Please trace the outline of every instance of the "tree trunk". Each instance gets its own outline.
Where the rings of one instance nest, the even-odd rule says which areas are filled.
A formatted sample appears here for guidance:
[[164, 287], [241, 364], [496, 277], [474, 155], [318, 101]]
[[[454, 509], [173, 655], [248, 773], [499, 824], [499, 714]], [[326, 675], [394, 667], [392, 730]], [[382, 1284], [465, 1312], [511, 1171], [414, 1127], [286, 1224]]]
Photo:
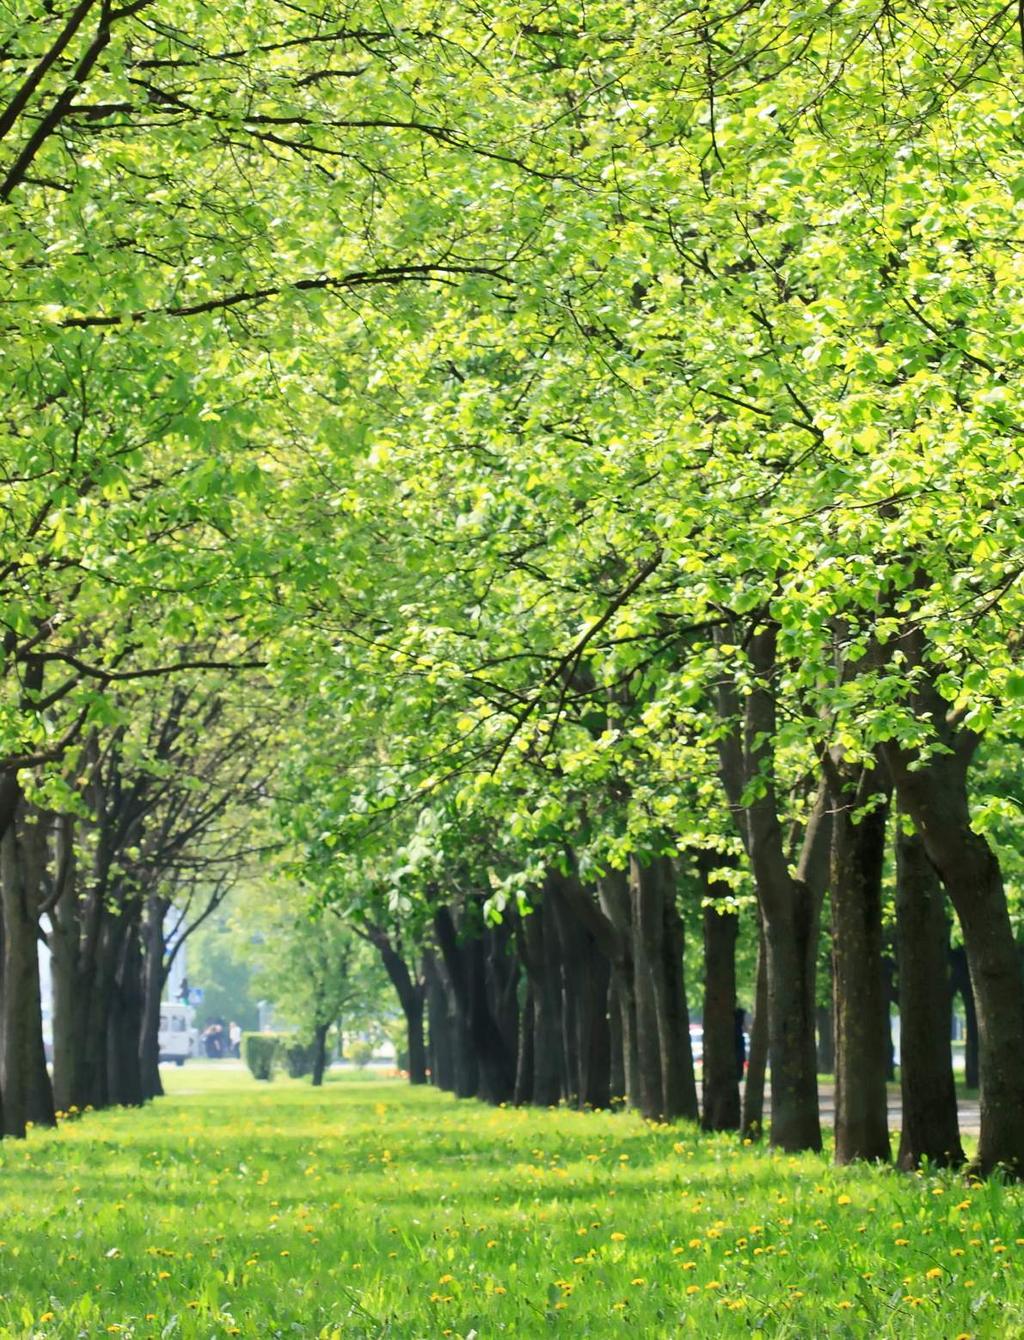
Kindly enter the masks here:
[[313, 1042], [312, 1087], [321, 1087], [327, 1065], [327, 1039], [331, 1023], [320, 1023], [314, 1027]]
[[490, 979], [484, 937], [478, 936], [467, 940], [462, 948], [469, 988], [469, 1025], [480, 1074], [479, 1097], [493, 1106], [512, 1101], [514, 1094], [515, 1079], [514, 1030], [510, 1040], [492, 1007], [488, 987]]
[[646, 1119], [660, 1121], [667, 1117], [662, 1081], [658, 1020], [656, 979], [662, 968], [663, 910], [659, 885], [653, 871], [634, 857], [630, 861], [631, 918], [633, 933], [632, 955], [634, 992], [636, 1015], [636, 1090], [637, 1108]]
[[[821, 888], [827, 863], [828, 806], [824, 786], [820, 790], [807, 824], [796, 878], [792, 873], [781, 825], [773, 777], [776, 728], [776, 627], [768, 620], [747, 636], [746, 649], [753, 680], [741, 699], [735, 684], [724, 677], [717, 689], [719, 713], [728, 727], [718, 740], [721, 779], [750, 862], [762, 917], [766, 947], [767, 1007], [772, 1103], [771, 1143], [789, 1151], [821, 1148], [815, 1049], [816, 964]], [[720, 642], [736, 642], [736, 630], [721, 629], [715, 634]]]
[[488, 999], [483, 945], [479, 938], [466, 938], [460, 945], [452, 915], [446, 906], [435, 911], [434, 928], [458, 1015], [475, 1064], [477, 1086], [476, 1091], [483, 1100], [495, 1104], [512, 1100], [516, 1076], [514, 1059], [499, 1026], [492, 1013]]
[[392, 944], [386, 932], [381, 927], [374, 927], [367, 933], [381, 955], [382, 961], [398, 997], [406, 1022], [409, 1082], [414, 1085], [426, 1084], [427, 1061], [424, 1037], [424, 1012], [427, 986], [423, 980], [415, 980], [404, 957]]
[[621, 1059], [616, 1062], [617, 1070], [611, 1082], [611, 1096], [634, 1108], [639, 1106], [636, 996], [634, 984], [633, 940], [631, 920], [631, 897], [628, 877], [625, 871], [610, 870], [597, 881], [598, 903], [609, 933], [602, 946], [609, 960], [611, 971], [611, 994], [610, 1015], [614, 1015], [613, 1032]]
[[977, 1010], [965, 950], [961, 945], [949, 951], [949, 961], [953, 993], [960, 995], [964, 1012], [965, 1031], [964, 1040], [964, 1081], [966, 1088], [979, 1089], [979, 1055]]
[[722, 859], [712, 853], [700, 852], [697, 863], [705, 893], [703, 915], [704, 971], [702, 1097], [701, 1124], [705, 1130], [738, 1130], [740, 1126], [740, 1083], [742, 1068], [737, 1047], [736, 945], [738, 934], [738, 917], [729, 902], [732, 892], [729, 886], [713, 878], [714, 868], [722, 864]]
[[516, 1081], [513, 1101], [516, 1106], [530, 1105], [533, 1101], [534, 1039], [534, 1006], [532, 985], [527, 979], [519, 1016], [519, 1026], [516, 1059]]
[[46, 862], [46, 826], [42, 816], [20, 808], [0, 840], [0, 896], [3, 922], [2, 1077], [4, 1134], [23, 1138], [27, 1122], [51, 1126], [55, 1124], [53, 1095], [44, 1052], [38, 955], [40, 890]]
[[142, 1041], [141, 1035], [144, 1001], [140, 936], [141, 899], [133, 895], [123, 905], [117, 928], [116, 966], [114, 971], [107, 1026], [107, 1099], [109, 1103], [125, 1106], [140, 1106], [143, 1101], [143, 1086], [140, 1062]]
[[426, 990], [431, 1081], [436, 1087], [451, 1093], [456, 1088], [454, 1045], [448, 999], [435, 956], [431, 951], [425, 951], [421, 957]]
[[675, 902], [675, 875], [671, 860], [662, 856], [646, 862], [630, 857], [630, 884], [632, 908], [634, 986], [636, 1001], [639, 1109], [646, 1118], [667, 1121], [682, 1117], [698, 1120], [698, 1112], [682, 970], [682, 928]]
[[608, 1011], [608, 995], [610, 980], [610, 966], [597, 945], [592, 942], [588, 967], [587, 986], [585, 1074], [581, 1086], [584, 1108], [602, 1110], [611, 1106], [611, 1035]]
[[532, 1072], [529, 1078], [530, 1101], [539, 1106], [556, 1106], [562, 1094], [561, 976], [561, 964], [549, 881], [536, 907], [522, 918], [520, 928], [520, 954], [530, 982], [529, 998], [531, 1035], [529, 1051], [532, 1062]]
[[91, 973], [86, 972], [85, 961], [88, 945], [84, 944], [83, 917], [85, 910], [78, 884], [77, 870], [73, 867], [69, 875], [69, 888], [59, 900], [51, 916], [51, 933], [49, 939], [51, 954], [53, 1055], [53, 1082], [55, 1103], [58, 1110], [67, 1111], [73, 1107], [82, 1108], [87, 1102], [84, 1071], [86, 1026], [91, 988]]
[[515, 930], [510, 918], [504, 918], [498, 925], [485, 925], [482, 937], [482, 953], [481, 968], [486, 989], [486, 1003], [503, 1041], [514, 1078], [519, 1030], [519, 992], [521, 965], [515, 947]]
[[626, 1101], [626, 1085], [622, 1005], [613, 969], [609, 981], [608, 1003], [610, 1056], [609, 1060], [610, 1078], [610, 1105], [617, 1109], [623, 1107]]
[[578, 885], [574, 875], [564, 876], [553, 872], [546, 883], [545, 900], [550, 908], [561, 967], [562, 993], [561, 1003], [566, 1099], [572, 1106], [606, 1108], [610, 1102], [610, 1042], [607, 1016], [608, 964], [591, 929], [592, 920], [580, 921], [578, 910], [595, 908], [591, 894]]
[[899, 1167], [909, 1170], [918, 1167], [925, 1158], [933, 1166], [958, 1166], [965, 1160], [960, 1139], [950, 1037], [951, 997], [948, 957], [949, 935], [943, 891], [918, 835], [905, 833], [898, 823], [896, 841], [896, 917], [899, 964], [899, 1002], [901, 1021], [901, 1056], [902, 1128], [898, 1156]]
[[765, 910], [765, 934], [767, 954], [769, 1052], [771, 1068], [771, 1143], [787, 1151], [822, 1148], [817, 1088], [815, 1032], [815, 979], [819, 914], [817, 899], [803, 882], [794, 881], [791, 896]]
[[[875, 768], [853, 767], [834, 759], [828, 767], [833, 812], [831, 850], [832, 953], [835, 1009], [835, 1161], [842, 1165], [859, 1159], [889, 1161], [886, 1081], [889, 1010], [882, 965], [882, 876], [889, 801], [877, 801], [885, 783]], [[858, 819], [855, 813], [875, 799], [875, 807]]]
[[982, 1175], [1002, 1166], [1016, 1176], [1024, 1174], [1024, 1065], [1024, 989], [998, 859], [985, 838], [971, 828], [967, 789], [967, 771], [971, 740], [952, 753], [933, 756], [923, 762], [894, 747], [887, 750], [900, 799], [922, 839], [926, 853], [944, 883], [961, 925], [977, 1013], [980, 1079], [980, 1136], [973, 1168]]
[[662, 1086], [669, 1119], [682, 1118], [696, 1122], [700, 1120], [688, 1011], [684, 965], [684, 927], [677, 903], [675, 863], [665, 857], [663, 896], [663, 965], [658, 1004], [662, 1068]]
[[744, 1086], [741, 1122], [743, 1134], [749, 1138], [760, 1138], [763, 1132], [764, 1097], [768, 1052], [768, 1013], [767, 952], [762, 918], [759, 910], [755, 910], [758, 927], [758, 948], [755, 973], [754, 1000], [746, 1078]]
[[107, 1048], [118, 955], [120, 945], [119, 920], [104, 909], [100, 921], [100, 928], [92, 955], [85, 958], [78, 976], [80, 985], [85, 988], [79, 998], [86, 1012], [83, 1024], [83, 1049], [78, 1076], [82, 1088], [77, 1105], [102, 1109], [111, 1103]]
[[150, 894], [147, 899], [143, 939], [144, 949], [143, 972], [143, 1004], [140, 1037], [140, 1049], [139, 1060], [142, 1097], [146, 1100], [163, 1095], [163, 1089], [159, 1066], [159, 1040], [160, 1008], [166, 975], [165, 962], [164, 921], [170, 901], [157, 894]]

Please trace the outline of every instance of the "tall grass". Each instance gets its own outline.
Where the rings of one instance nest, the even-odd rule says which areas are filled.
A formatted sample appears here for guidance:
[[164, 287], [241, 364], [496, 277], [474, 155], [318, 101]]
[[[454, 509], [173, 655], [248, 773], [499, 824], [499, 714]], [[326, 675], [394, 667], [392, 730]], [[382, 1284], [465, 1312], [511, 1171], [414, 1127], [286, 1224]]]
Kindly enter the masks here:
[[872, 1168], [832, 1169], [826, 1157], [790, 1157], [682, 1127], [652, 1128], [633, 1116], [486, 1108], [384, 1079], [332, 1077], [322, 1091], [282, 1078], [260, 1086], [242, 1071], [190, 1066], [169, 1076], [170, 1096], [143, 1111], [89, 1114], [21, 1143], [0, 1144], [0, 1337], [254, 1337], [426, 1337], [565, 1336], [706, 1337], [1024, 1336], [1024, 1192], [997, 1182], [971, 1187], [952, 1175], [905, 1176]]

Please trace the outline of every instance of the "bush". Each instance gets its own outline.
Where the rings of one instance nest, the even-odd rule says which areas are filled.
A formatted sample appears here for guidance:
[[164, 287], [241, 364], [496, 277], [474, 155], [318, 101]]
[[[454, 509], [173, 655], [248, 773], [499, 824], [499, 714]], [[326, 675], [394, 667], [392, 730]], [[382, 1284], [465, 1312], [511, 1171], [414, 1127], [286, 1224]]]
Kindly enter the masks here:
[[313, 1043], [303, 1042], [295, 1038], [289, 1038], [282, 1041], [279, 1050], [288, 1073], [293, 1078], [301, 1078], [311, 1073], [313, 1068], [314, 1054], [315, 1049]]
[[242, 1040], [242, 1053], [244, 1061], [255, 1079], [271, 1081], [280, 1044], [280, 1040], [277, 1035], [268, 1033], [245, 1033]]
[[364, 1068], [373, 1056], [373, 1045], [366, 1040], [355, 1040], [347, 1048], [348, 1058], [360, 1068]]

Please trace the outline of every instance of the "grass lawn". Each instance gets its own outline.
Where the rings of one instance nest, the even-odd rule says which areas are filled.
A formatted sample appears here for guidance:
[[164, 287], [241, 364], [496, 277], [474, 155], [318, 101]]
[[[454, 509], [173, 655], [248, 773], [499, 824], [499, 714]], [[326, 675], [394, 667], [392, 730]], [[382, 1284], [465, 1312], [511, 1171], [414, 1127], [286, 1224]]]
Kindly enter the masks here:
[[322, 1091], [283, 1078], [260, 1086], [244, 1072], [195, 1065], [167, 1075], [171, 1095], [142, 1112], [91, 1113], [52, 1132], [0, 1145], [0, 1336], [270, 1337], [603, 1336], [823, 1336], [1024, 1337], [1024, 1190], [993, 1184], [968, 1188], [957, 1178], [831, 1168], [825, 1158], [776, 1155], [684, 1127], [653, 1129], [632, 1116], [486, 1108], [384, 1079], [334, 1076]]

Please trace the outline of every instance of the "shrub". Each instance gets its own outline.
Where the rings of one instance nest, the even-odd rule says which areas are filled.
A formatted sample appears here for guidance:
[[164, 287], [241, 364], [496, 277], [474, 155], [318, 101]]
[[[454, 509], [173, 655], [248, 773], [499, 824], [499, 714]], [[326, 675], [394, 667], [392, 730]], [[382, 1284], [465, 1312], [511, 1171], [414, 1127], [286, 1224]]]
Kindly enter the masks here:
[[289, 1076], [296, 1078], [301, 1078], [311, 1073], [313, 1068], [314, 1052], [314, 1047], [312, 1043], [300, 1041], [296, 1038], [288, 1038], [281, 1041], [279, 1052], [282, 1057]]
[[348, 1058], [360, 1068], [364, 1068], [373, 1056], [373, 1045], [366, 1040], [355, 1040], [347, 1048]]
[[255, 1079], [268, 1081], [272, 1079], [274, 1067], [277, 1057], [280, 1041], [277, 1035], [268, 1033], [245, 1033], [242, 1040], [242, 1053], [244, 1061]]

